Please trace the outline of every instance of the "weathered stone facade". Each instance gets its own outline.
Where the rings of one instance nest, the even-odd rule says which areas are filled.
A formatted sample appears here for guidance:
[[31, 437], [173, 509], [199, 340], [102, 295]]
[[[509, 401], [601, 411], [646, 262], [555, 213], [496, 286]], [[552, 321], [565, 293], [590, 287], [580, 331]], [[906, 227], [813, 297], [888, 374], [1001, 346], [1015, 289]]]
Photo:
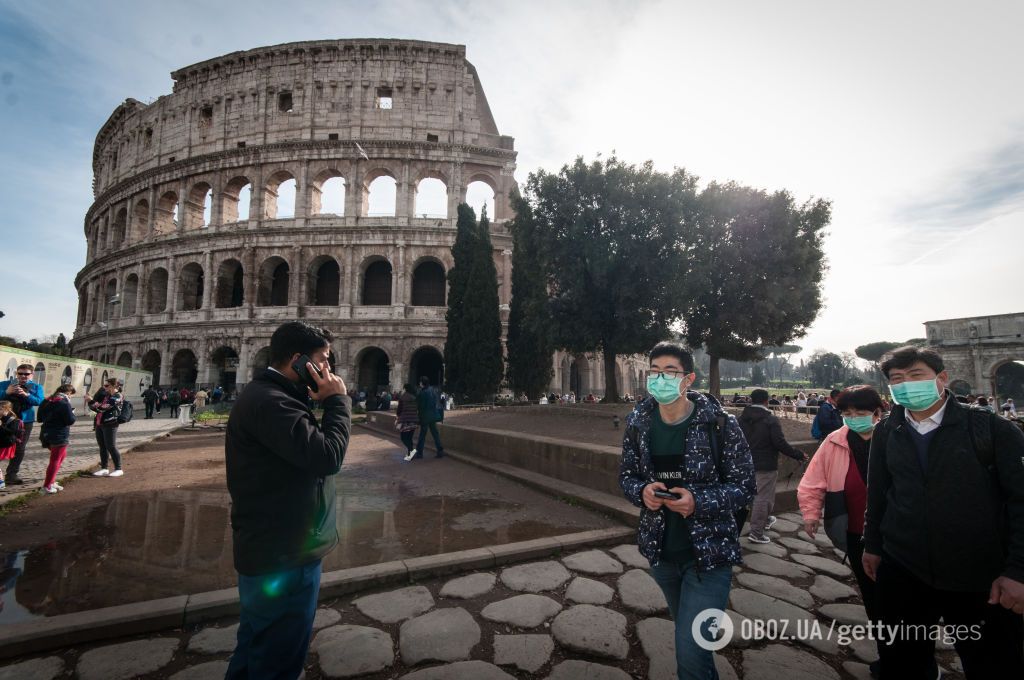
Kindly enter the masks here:
[[933, 321], [925, 322], [928, 343], [942, 354], [953, 388], [961, 393], [996, 394], [995, 382], [997, 373], [1002, 366], [1017, 361], [1024, 361], [1024, 312], [991, 316]]
[[[507, 226], [516, 155], [512, 138], [498, 133], [475, 68], [465, 58], [465, 46], [400, 40], [341, 40], [293, 43], [225, 55], [173, 72], [174, 91], [148, 105], [130, 98], [116, 109], [97, 136], [93, 160], [95, 201], [86, 214], [87, 262], [76, 278], [80, 307], [73, 347], [76, 356], [153, 370], [160, 384], [243, 384], [266, 363], [271, 332], [284, 320], [301, 319], [333, 330], [336, 371], [354, 387], [396, 386], [419, 374], [439, 375], [445, 334], [446, 280], [455, 233], [456, 209], [471, 182], [484, 182], [494, 193], [492, 236], [504, 321], [511, 290], [511, 238]], [[447, 214], [425, 218], [416, 208], [417, 187], [425, 180], [441, 180], [447, 189]], [[368, 215], [370, 184], [382, 176], [395, 179], [396, 205], [392, 216]], [[323, 214], [321, 207], [326, 182], [344, 181], [344, 214]], [[278, 190], [291, 179], [295, 184], [294, 216], [278, 217]], [[242, 200], [250, 188], [247, 218]]]

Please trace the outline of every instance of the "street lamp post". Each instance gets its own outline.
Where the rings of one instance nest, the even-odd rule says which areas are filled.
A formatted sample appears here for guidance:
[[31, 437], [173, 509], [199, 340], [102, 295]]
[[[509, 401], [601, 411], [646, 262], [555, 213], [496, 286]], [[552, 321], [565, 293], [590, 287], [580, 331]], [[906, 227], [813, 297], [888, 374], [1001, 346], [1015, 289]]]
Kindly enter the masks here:
[[[100, 326], [105, 329], [104, 357], [107, 361], [105, 363], [115, 364], [110, 355], [109, 342], [109, 334], [110, 328], [109, 319], [114, 315], [108, 310], [107, 321], [98, 322]], [[112, 307], [117, 305], [121, 302], [119, 294], [115, 294], [107, 300], [108, 306]]]

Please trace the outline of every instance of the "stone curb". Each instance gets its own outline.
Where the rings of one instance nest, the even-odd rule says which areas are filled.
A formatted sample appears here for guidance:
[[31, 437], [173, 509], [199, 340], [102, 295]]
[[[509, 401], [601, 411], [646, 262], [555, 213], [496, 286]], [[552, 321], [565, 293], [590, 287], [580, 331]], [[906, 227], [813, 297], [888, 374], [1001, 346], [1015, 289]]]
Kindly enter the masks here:
[[[606, 493], [510, 465], [487, 460], [470, 454], [446, 448], [444, 453], [453, 459], [478, 467], [516, 481], [526, 486], [553, 496], [566, 498], [589, 508], [606, 514], [631, 527], [635, 527], [639, 517], [640, 510], [622, 497]], [[396, 442], [400, 440], [392, 430], [374, 426], [368, 422], [359, 425], [376, 435]]]
[[[239, 614], [238, 589], [230, 588], [221, 590], [141, 602], [33, 620], [23, 623], [0, 626], [0, 659], [23, 656], [96, 641], [194, 625], [203, 621]], [[324, 600], [367, 589], [409, 582], [464, 571], [492, 568], [506, 564], [554, 555], [584, 546], [616, 544], [633, 537], [634, 529], [625, 527], [616, 527], [495, 546], [389, 562], [324, 573], [321, 579], [320, 599]]]
[[[155, 434], [147, 439], [135, 443], [124, 449], [118, 447], [121, 454], [123, 456], [142, 446], [147, 445], [159, 439], [169, 436], [177, 431], [189, 427], [186, 425], [182, 425], [173, 429]], [[20, 499], [41, 495], [41, 488], [33, 488], [18, 492], [4, 494], [0, 499], [0, 510], [6, 505]], [[58, 475], [57, 482], [64, 482], [71, 479], [90, 474], [99, 469], [99, 462], [65, 475]]]

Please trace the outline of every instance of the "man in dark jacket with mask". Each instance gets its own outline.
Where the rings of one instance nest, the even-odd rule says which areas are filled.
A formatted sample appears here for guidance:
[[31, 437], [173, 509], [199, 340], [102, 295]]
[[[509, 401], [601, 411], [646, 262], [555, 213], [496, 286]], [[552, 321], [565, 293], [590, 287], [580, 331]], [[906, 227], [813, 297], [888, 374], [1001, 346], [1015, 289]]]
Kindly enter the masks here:
[[808, 457], [786, 441], [778, 418], [768, 409], [769, 393], [763, 389], [755, 389], [750, 393], [751, 405], [746, 406], [739, 418], [739, 424], [750, 448], [754, 465], [757, 489], [751, 513], [748, 540], [755, 543], [770, 543], [771, 539], [765, 533], [775, 522], [775, 517], [771, 515], [774, 504], [775, 492], [778, 475], [778, 455], [781, 453], [803, 463]]
[[[318, 596], [322, 558], [338, 544], [335, 516], [335, 476], [340, 470], [350, 435], [350, 403], [343, 380], [329, 371], [330, 333], [298, 321], [278, 327], [270, 341], [270, 367], [244, 388], [231, 412], [225, 441], [227, 484], [232, 500], [231, 516], [235, 568], [238, 572], [241, 613], [237, 644], [226, 675], [229, 680], [256, 678], [297, 678], [302, 672], [311, 634]], [[322, 422], [317, 423], [310, 405], [314, 397], [323, 409]], [[295, 366], [308, 372], [312, 386], [304, 382]]]
[[1022, 651], [1024, 599], [1024, 434], [1011, 423], [988, 412], [962, 406], [946, 388], [950, 380], [940, 355], [932, 350], [909, 346], [894, 351], [880, 364], [896, 406], [874, 430], [869, 453], [863, 563], [866, 576], [877, 581], [882, 623], [897, 634], [882, 640], [882, 679], [916, 680], [934, 677], [935, 630], [941, 620], [942, 638], [953, 642], [968, 680], [999, 678], [1024, 678], [1024, 655]]

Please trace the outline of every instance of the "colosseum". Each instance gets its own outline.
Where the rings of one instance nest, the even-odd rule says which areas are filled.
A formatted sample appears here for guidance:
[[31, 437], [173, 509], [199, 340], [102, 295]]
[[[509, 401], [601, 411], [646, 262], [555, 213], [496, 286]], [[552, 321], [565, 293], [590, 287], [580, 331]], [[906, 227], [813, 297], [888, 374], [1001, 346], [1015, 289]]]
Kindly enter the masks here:
[[[147, 104], [130, 98], [116, 109], [98, 133], [93, 152], [94, 200], [86, 215], [87, 262], [74, 281], [80, 300], [73, 349], [75, 356], [153, 371], [155, 384], [241, 386], [268, 361], [270, 335], [283, 320], [302, 319], [335, 332], [333, 366], [347, 382], [371, 389], [398, 385], [421, 374], [441, 380], [446, 329], [446, 273], [452, 264], [456, 209], [470, 195], [488, 204], [503, 321], [507, 321], [511, 282], [510, 192], [515, 189], [515, 140], [498, 132], [475, 67], [465, 59], [465, 46], [400, 40], [340, 40], [293, 43], [233, 53], [174, 71], [172, 93]], [[555, 355], [553, 389], [603, 392], [600, 360]], [[621, 387], [628, 392], [637, 384], [636, 367], [623, 360]]]

